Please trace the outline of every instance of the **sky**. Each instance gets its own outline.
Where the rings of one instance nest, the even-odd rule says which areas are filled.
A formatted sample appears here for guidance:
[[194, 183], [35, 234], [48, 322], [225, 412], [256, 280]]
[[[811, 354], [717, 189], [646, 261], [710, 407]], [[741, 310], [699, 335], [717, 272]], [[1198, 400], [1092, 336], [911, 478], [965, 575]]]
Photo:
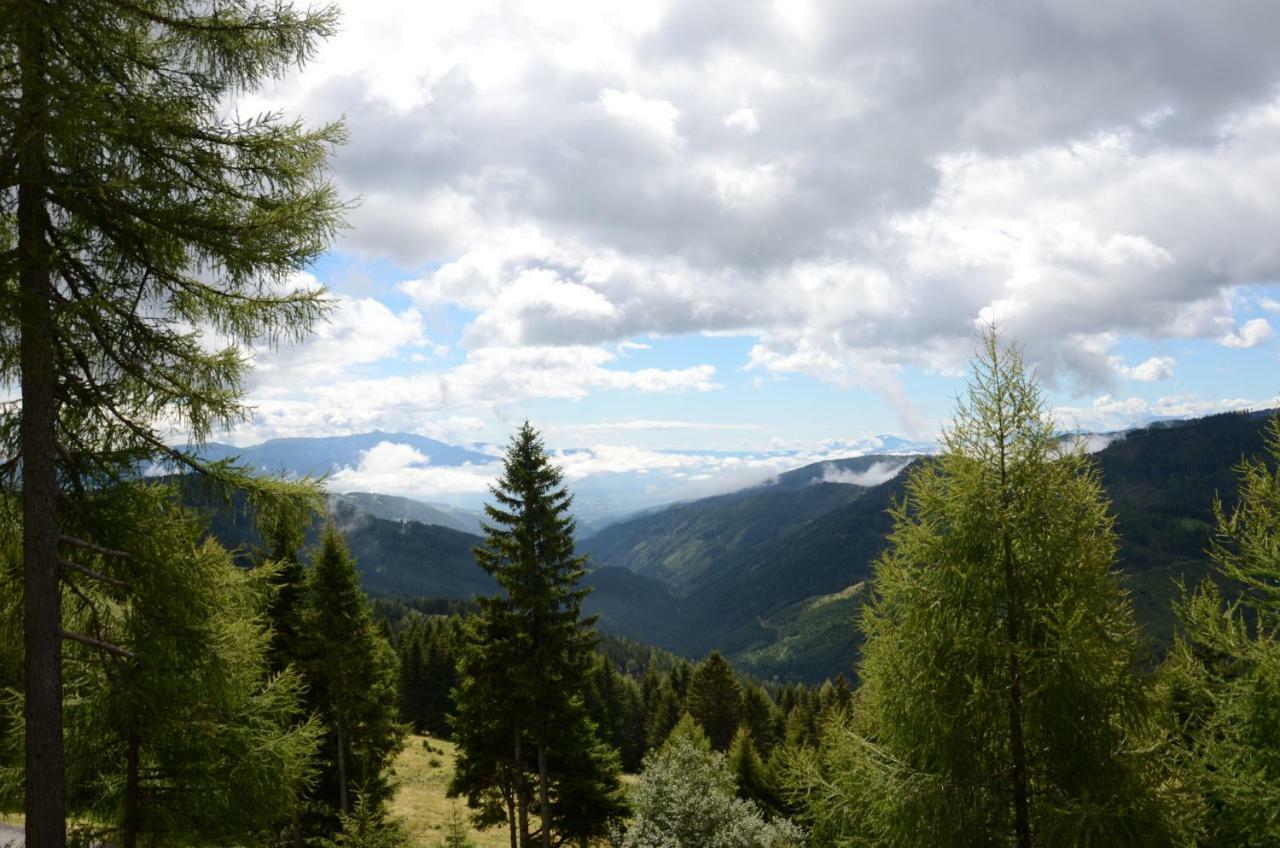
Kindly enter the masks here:
[[799, 2], [380, 2], [343, 2], [341, 29], [305, 67], [235, 103], [242, 116], [276, 108], [312, 124], [343, 118], [351, 139], [332, 156], [332, 181], [353, 206], [331, 250], [295, 283], [327, 285], [336, 301], [331, 321], [301, 345], [257, 352], [248, 394], [255, 416], [222, 440], [245, 445], [272, 437], [408, 430], [454, 443], [501, 442], [527, 417], [556, 448], [593, 448], [592, 457], [628, 455], [636, 468], [665, 451], [828, 451], [877, 433], [930, 442], [951, 411], [983, 323], [994, 319], [1035, 365], [1063, 429], [1116, 430], [1154, 419], [1276, 405], [1280, 278], [1280, 5], [1271, 0], [950, 0]]

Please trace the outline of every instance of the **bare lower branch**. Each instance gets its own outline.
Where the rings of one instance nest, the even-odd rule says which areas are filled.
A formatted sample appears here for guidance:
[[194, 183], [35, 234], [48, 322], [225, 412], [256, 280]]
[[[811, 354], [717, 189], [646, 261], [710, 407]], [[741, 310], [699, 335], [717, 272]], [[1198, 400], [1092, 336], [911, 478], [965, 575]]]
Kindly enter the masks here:
[[63, 543], [76, 547], [94, 552], [104, 556], [124, 558], [131, 558], [131, 554], [127, 552], [103, 547], [90, 542], [66, 535], [60, 535], [59, 540]]
[[123, 658], [132, 659], [136, 656], [131, 652], [118, 646], [78, 633], [62, 630], [60, 634], [62, 638], [96, 648]]
[[128, 582], [115, 578], [109, 576], [74, 561], [60, 559], [59, 564], [61, 568], [77, 572], [100, 582], [126, 589], [132, 588]]

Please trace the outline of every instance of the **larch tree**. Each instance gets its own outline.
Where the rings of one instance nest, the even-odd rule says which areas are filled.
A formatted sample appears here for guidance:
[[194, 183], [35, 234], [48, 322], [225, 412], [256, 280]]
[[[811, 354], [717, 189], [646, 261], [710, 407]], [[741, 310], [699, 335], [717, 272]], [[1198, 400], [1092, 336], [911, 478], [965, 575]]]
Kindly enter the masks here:
[[526, 422], [509, 444], [500, 479], [490, 488], [495, 502], [485, 506], [484, 543], [475, 549], [476, 562], [500, 584], [501, 595], [479, 599], [480, 610], [468, 623], [455, 727], [461, 754], [452, 790], [482, 810], [478, 824], [508, 820], [513, 845], [525, 848], [535, 843], [528, 819], [536, 811], [541, 823], [536, 839], [546, 848], [565, 839], [585, 839], [605, 834], [609, 822], [625, 813], [616, 754], [601, 748], [583, 698], [595, 642], [594, 619], [582, 616], [582, 603], [589, 590], [580, 586], [585, 560], [574, 552], [574, 520], [568, 511], [573, 498], [563, 483], [563, 473], [551, 462], [537, 432]]
[[175, 487], [127, 482], [95, 494], [96, 538], [130, 557], [98, 556], [91, 565], [113, 583], [76, 589], [64, 617], [105, 644], [120, 645], [120, 652], [94, 664], [101, 652], [90, 646], [72, 646], [81, 656], [69, 681], [70, 810], [82, 826], [100, 824], [118, 833], [123, 848], [161, 839], [171, 845], [258, 840], [289, 815], [297, 786], [311, 783], [322, 727], [303, 712], [298, 670], [272, 671], [268, 657], [271, 632], [263, 623], [275, 570], [239, 568], [230, 553], [208, 537], [205, 522], [176, 503]]
[[1208, 578], [1178, 609], [1181, 630], [1163, 670], [1175, 724], [1179, 764], [1188, 789], [1198, 796], [1196, 834], [1202, 845], [1267, 845], [1280, 843], [1280, 419], [1271, 419], [1266, 457], [1244, 461], [1240, 466], [1239, 503], [1230, 509], [1216, 503], [1216, 533], [1210, 550], [1227, 590]]
[[964, 400], [958, 401], [953, 423], [943, 434], [943, 453], [912, 472], [904, 501], [895, 506], [888, 548], [876, 564], [874, 598], [861, 621], [866, 637], [860, 669], [861, 685], [851, 724], [837, 720], [824, 721], [817, 751], [798, 755], [791, 782], [808, 811], [815, 841], [840, 845], [991, 844], [995, 845], [1156, 844], [1168, 839], [1170, 826], [1153, 765], [1154, 712], [1137, 625], [1113, 567], [1117, 543], [1098, 475], [1080, 447], [1058, 438], [1034, 376], [1016, 348], [1001, 346], [993, 328], [985, 334]]
[[[0, 247], [0, 380], [20, 386], [21, 404], [5, 406], [0, 422], [6, 484], [21, 491], [24, 570], [25, 794], [27, 844], [35, 848], [61, 848], [66, 843], [61, 658], [65, 632], [61, 613], [68, 525], [85, 500], [77, 496], [109, 477], [159, 459], [199, 468], [192, 456], [166, 446], [175, 429], [198, 442], [219, 426], [242, 419], [241, 385], [248, 361], [241, 346], [302, 336], [327, 308], [322, 290], [291, 289], [284, 280], [320, 254], [341, 222], [342, 206], [324, 175], [328, 151], [343, 135], [338, 124], [310, 130], [275, 113], [244, 118], [224, 116], [227, 99], [306, 60], [335, 25], [335, 11], [244, 0], [87, 0], [75, 3], [13, 0], [0, 16], [0, 209], [5, 238]], [[226, 466], [203, 469], [232, 482], [237, 475]], [[207, 330], [229, 343], [210, 350]]]

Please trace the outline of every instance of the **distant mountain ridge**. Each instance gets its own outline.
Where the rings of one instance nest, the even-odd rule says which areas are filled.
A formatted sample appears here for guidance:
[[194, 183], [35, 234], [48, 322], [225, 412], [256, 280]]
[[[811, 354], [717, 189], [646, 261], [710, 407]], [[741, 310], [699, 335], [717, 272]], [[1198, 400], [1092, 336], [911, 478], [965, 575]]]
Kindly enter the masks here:
[[296, 476], [320, 476], [344, 467], [358, 467], [364, 453], [384, 442], [406, 445], [424, 455], [432, 466], [460, 466], [466, 464], [485, 464], [497, 461], [497, 457], [415, 434], [374, 432], [342, 436], [279, 438], [244, 447], [215, 442], [207, 443], [197, 450], [198, 455], [207, 460], [217, 460], [238, 457], [240, 462], [262, 473], [283, 473]]
[[817, 462], [782, 474], [774, 480], [735, 492], [654, 510], [607, 526], [578, 545], [596, 564], [625, 567], [641, 575], [662, 580], [678, 595], [686, 595], [707, 583], [714, 582], [743, 559], [752, 557], [754, 550], [858, 498], [873, 485], [895, 476], [911, 459], [876, 455]]
[[329, 495], [330, 503], [347, 503], [375, 517], [392, 521], [413, 521], [424, 524], [444, 527], [475, 535], [481, 534], [480, 523], [482, 516], [481, 512], [440, 504], [434, 504], [405, 497], [365, 492], [349, 492], [340, 494], [333, 493]]

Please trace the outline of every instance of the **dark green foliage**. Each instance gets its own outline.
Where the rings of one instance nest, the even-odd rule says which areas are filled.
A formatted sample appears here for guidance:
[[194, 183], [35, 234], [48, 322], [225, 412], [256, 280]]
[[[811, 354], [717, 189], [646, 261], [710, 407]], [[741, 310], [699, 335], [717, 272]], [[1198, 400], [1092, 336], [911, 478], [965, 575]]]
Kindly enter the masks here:
[[458, 653], [461, 641], [461, 618], [451, 617], [416, 618], [398, 633], [397, 648], [401, 663], [400, 714], [417, 732], [443, 737], [449, 735], [451, 728], [448, 717], [453, 710], [452, 692], [459, 684], [457, 669]]
[[4, 233], [0, 248], [0, 383], [21, 388], [21, 401], [0, 409], [1, 485], [23, 495], [26, 828], [33, 845], [64, 846], [66, 824], [63, 709], [60, 548], [68, 528], [93, 526], [91, 493], [156, 461], [199, 471], [208, 478], [271, 499], [283, 491], [225, 463], [204, 463], [168, 445], [175, 428], [198, 442], [247, 416], [242, 394], [249, 345], [301, 338], [329, 307], [322, 290], [295, 289], [289, 278], [321, 254], [341, 222], [342, 208], [324, 173], [329, 150], [344, 136], [339, 124], [310, 130], [275, 113], [237, 119], [226, 114], [227, 100], [306, 61], [337, 20], [333, 8], [297, 10], [287, 4], [86, 1], [77, 3], [13, 2], [0, 15], [0, 138]]
[[[93, 536], [129, 557], [84, 556], [92, 569], [129, 585], [85, 581], [73, 591], [64, 608], [64, 626], [120, 646], [129, 654], [108, 656], [79, 644], [68, 649], [68, 803], [80, 829], [121, 838], [163, 839], [165, 844], [195, 846], [256, 840], [290, 815], [296, 788], [310, 785], [322, 727], [304, 714], [300, 705], [302, 682], [296, 669], [274, 672], [269, 666], [270, 632], [261, 625], [277, 572], [271, 568], [248, 571], [235, 566], [229, 553], [205, 536], [204, 523], [177, 505], [172, 488], [127, 483], [95, 494], [92, 502]], [[6, 561], [16, 560], [16, 548], [6, 547]]]
[[593, 662], [585, 691], [587, 709], [601, 739], [618, 752], [623, 770], [633, 772], [639, 769], [645, 749], [645, 708], [640, 686], [631, 677], [621, 674], [607, 655]]
[[526, 423], [509, 445], [502, 478], [491, 488], [495, 503], [486, 506], [485, 543], [475, 549], [476, 561], [500, 586], [503, 594], [479, 600], [480, 611], [468, 619], [454, 731], [460, 754], [451, 792], [465, 795], [483, 825], [506, 820], [522, 847], [533, 843], [528, 817], [538, 815], [542, 824], [538, 835], [544, 847], [562, 839], [587, 839], [605, 835], [610, 822], [624, 814], [626, 807], [619, 780], [616, 754], [600, 744], [585, 707], [584, 694], [594, 639], [593, 620], [583, 618], [581, 607], [588, 590], [581, 587], [584, 559], [574, 554], [573, 520], [567, 512], [572, 498], [562, 484], [562, 473], [549, 461], [537, 433]]
[[769, 816], [781, 811], [782, 803], [769, 768], [761, 758], [749, 729], [744, 724], [735, 735], [726, 755], [728, 767], [734, 776], [739, 797], [752, 801]]
[[1179, 608], [1183, 630], [1164, 670], [1175, 725], [1180, 763], [1189, 788], [1204, 799], [1198, 810], [1200, 844], [1255, 846], [1276, 844], [1280, 837], [1280, 638], [1280, 470], [1280, 423], [1272, 420], [1265, 459], [1248, 460], [1238, 466], [1240, 501], [1234, 509], [1217, 506], [1212, 554], [1224, 578], [1243, 590], [1228, 604], [1217, 586], [1207, 579]]
[[379, 811], [391, 793], [387, 770], [402, 744], [405, 728], [397, 720], [397, 667], [395, 655], [372, 617], [370, 605], [360, 589], [353, 562], [341, 535], [329, 524], [308, 575], [307, 656], [304, 671], [309, 688], [308, 700], [327, 725], [322, 752], [326, 763], [314, 799], [342, 814], [351, 814], [353, 797], [358, 793], [370, 810]]
[[854, 501], [864, 491], [863, 487], [820, 482], [797, 489], [763, 486], [676, 506], [610, 526], [586, 540], [582, 546], [595, 563], [622, 566], [638, 574], [663, 580], [681, 595], [716, 580], [759, 547], [825, 513]]
[[742, 692], [733, 670], [718, 651], [713, 651], [694, 671], [689, 684], [687, 700], [687, 711], [705, 730], [715, 750], [722, 751], [727, 749], [742, 720]]
[[757, 684], [747, 684], [743, 688], [742, 711], [743, 725], [749, 732], [755, 745], [767, 756], [775, 742], [782, 738], [784, 716], [767, 692]]

